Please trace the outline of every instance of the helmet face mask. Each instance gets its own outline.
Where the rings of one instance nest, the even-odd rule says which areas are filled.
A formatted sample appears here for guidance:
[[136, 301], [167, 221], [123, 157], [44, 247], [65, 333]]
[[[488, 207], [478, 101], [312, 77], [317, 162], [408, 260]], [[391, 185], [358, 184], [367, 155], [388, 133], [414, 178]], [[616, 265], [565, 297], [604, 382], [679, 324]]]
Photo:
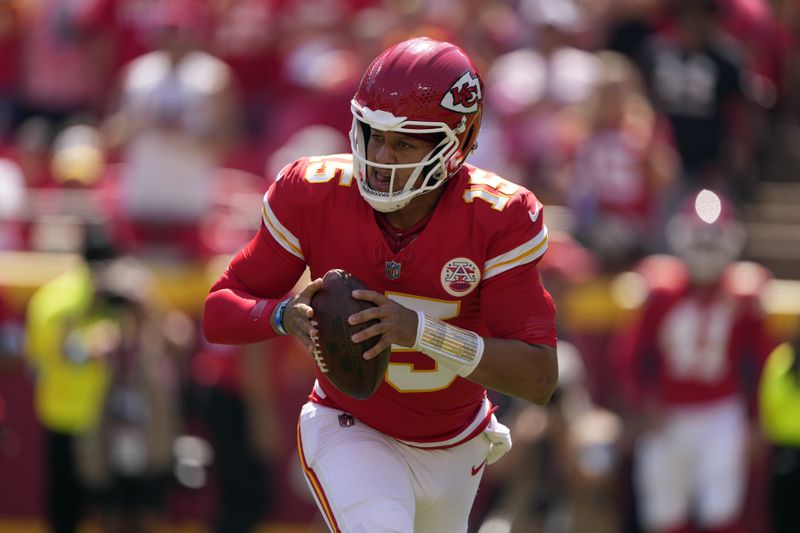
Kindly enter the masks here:
[[[419, 38], [397, 44], [379, 55], [368, 68], [351, 103], [353, 119], [350, 135], [355, 175], [362, 197], [375, 209], [382, 212], [391, 212], [403, 208], [416, 197], [438, 188], [461, 168], [467, 155], [474, 149], [482, 112], [482, 83], [474, 66], [466, 55], [455, 45]], [[371, 132], [375, 130], [409, 135], [440, 136], [441, 140], [419, 162], [398, 164], [382, 164], [370, 159], [367, 149]], [[392, 171], [388, 192], [378, 191], [370, 187], [367, 177], [369, 168]], [[395, 190], [398, 171], [404, 172], [411, 168], [411, 174], [401, 189]]]
[[[361, 108], [355, 100], [351, 104], [354, 117], [350, 135], [353, 151], [355, 171], [360, 192], [367, 202], [375, 209], [382, 212], [390, 212], [403, 208], [415, 197], [437, 188], [443, 184], [448, 174], [448, 163], [458, 150], [458, 137], [446, 124], [417, 121], [408, 121], [390, 114], [372, 112], [369, 108]], [[424, 135], [441, 134], [443, 138], [421, 161], [412, 163], [384, 164], [370, 160], [367, 151], [369, 136], [373, 130], [400, 133], [411, 135]], [[367, 177], [369, 168], [391, 170], [389, 192], [377, 191], [370, 187]], [[400, 191], [395, 188], [397, 170], [412, 169], [411, 174]]]

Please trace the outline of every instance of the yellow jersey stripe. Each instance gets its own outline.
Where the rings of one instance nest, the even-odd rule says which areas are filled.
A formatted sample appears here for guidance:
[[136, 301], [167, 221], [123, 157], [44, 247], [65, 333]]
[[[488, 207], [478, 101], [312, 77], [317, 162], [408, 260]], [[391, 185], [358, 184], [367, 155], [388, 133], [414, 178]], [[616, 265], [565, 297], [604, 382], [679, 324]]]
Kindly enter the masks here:
[[522, 255], [535, 248], [547, 240], [548, 234], [547, 227], [543, 226], [542, 230], [534, 237], [530, 240], [515, 248], [507, 252], [486, 261], [485, 266], [485, 270], [489, 270], [500, 264], [502, 264]]
[[546, 242], [548, 237], [548, 231], [546, 226], [544, 226], [537, 235], [530, 240], [509, 251], [486, 261], [484, 268], [486, 271], [491, 270], [497, 266], [508, 262], [527, 253], [531, 250], [539, 246], [542, 242]]
[[509, 270], [514, 267], [529, 263], [539, 258], [546, 252], [548, 241], [547, 234], [537, 245], [518, 256], [501, 263], [493, 263], [490, 267], [486, 268], [483, 274], [483, 280], [488, 279], [501, 273]]

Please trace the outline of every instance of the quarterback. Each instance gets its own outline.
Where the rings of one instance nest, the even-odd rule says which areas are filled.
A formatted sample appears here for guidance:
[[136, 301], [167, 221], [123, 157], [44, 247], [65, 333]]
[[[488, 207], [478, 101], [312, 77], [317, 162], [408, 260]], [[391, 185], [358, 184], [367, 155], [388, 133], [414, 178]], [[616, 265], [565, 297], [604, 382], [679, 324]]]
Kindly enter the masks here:
[[[298, 424], [298, 448], [305, 478], [331, 531], [371, 532], [466, 532], [467, 519], [484, 469], [512, 446], [509, 431], [494, 417], [486, 388], [541, 404], [548, 400], [557, 382], [555, 309], [535, 266], [548, 247], [543, 207], [531, 192], [464, 161], [476, 147], [483, 107], [483, 85], [475, 66], [463, 51], [453, 44], [418, 37], [390, 47], [370, 64], [352, 101], [351, 154], [305, 158], [286, 166], [264, 197], [261, 228], [212, 288], [205, 305], [204, 332], [211, 342], [249, 343], [289, 334], [313, 348], [314, 312], [309, 303], [326, 271], [337, 267], [350, 272], [372, 290], [354, 291], [353, 296], [377, 305], [349, 317], [350, 324], [379, 321], [352, 336], [355, 343], [377, 336], [379, 342], [363, 356], [370, 359], [388, 347], [393, 348], [383, 384], [368, 400], [355, 400], [341, 393], [319, 372]], [[308, 267], [313, 281], [290, 299], [284, 297]]]

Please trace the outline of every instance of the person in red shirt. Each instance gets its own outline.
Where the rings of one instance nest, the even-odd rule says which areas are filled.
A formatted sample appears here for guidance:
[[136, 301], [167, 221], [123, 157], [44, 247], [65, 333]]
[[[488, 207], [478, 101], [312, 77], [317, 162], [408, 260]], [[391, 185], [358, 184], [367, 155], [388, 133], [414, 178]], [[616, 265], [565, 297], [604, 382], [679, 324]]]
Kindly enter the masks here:
[[[209, 341], [220, 343], [250, 343], [289, 334], [311, 348], [315, 330], [310, 298], [321, 286], [321, 276], [334, 267], [346, 270], [371, 288], [352, 294], [377, 306], [349, 317], [352, 325], [375, 319], [379, 322], [352, 336], [355, 343], [377, 336], [377, 344], [363, 355], [367, 359], [392, 346], [392, 353], [384, 382], [369, 400], [355, 400], [338, 391], [318, 370], [309, 402], [301, 410], [297, 442], [303, 469], [323, 517], [332, 531], [463, 532], [485, 465], [493, 463], [511, 446], [510, 433], [493, 415], [486, 388], [542, 404], [551, 396], [557, 380], [555, 310], [535, 266], [548, 247], [542, 204], [527, 190], [463, 161], [475, 148], [483, 109], [483, 84], [473, 63], [461, 49], [450, 43], [418, 38], [396, 44], [379, 55], [368, 68], [350, 105], [354, 116], [351, 134], [352, 154], [305, 158], [286, 166], [265, 195], [260, 229], [211, 289], [205, 305], [204, 330]], [[313, 281], [291, 298], [282, 299], [308, 266]], [[442, 332], [449, 343], [429, 341], [433, 330]]]
[[634, 442], [634, 491], [645, 531], [663, 533], [691, 532], [698, 528], [705, 532], [728, 533], [743, 531], [742, 516], [748, 471], [747, 451], [754, 428], [748, 419], [754, 411], [758, 376], [771, 346], [759, 297], [770, 274], [757, 264], [733, 262], [743, 247], [743, 230], [733, 217], [731, 205], [711, 190], [703, 190], [693, 196], [667, 224], [667, 236], [676, 256], [655, 256], [645, 259], [638, 270], [650, 291], [635, 325], [625, 335], [628, 339], [611, 345], [621, 347], [628, 405], [633, 416], [631, 426], [640, 428]]

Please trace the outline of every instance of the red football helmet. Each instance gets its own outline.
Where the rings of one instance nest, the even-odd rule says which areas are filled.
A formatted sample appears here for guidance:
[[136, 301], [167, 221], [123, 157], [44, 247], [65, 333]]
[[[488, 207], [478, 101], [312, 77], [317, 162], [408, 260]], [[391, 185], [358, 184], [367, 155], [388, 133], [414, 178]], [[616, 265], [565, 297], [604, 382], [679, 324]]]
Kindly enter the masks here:
[[672, 216], [667, 225], [667, 239], [673, 251], [684, 260], [693, 281], [700, 284], [712, 284], [719, 279], [726, 266], [739, 256], [744, 246], [745, 234], [742, 225], [737, 221], [733, 205], [723, 197], [707, 189], [703, 189], [698, 193], [689, 197], [682, 205], [678, 212]]
[[[351, 106], [354, 119], [350, 135], [356, 178], [362, 196], [375, 209], [382, 212], [391, 212], [404, 207], [416, 196], [437, 188], [460, 169], [468, 154], [475, 149], [482, 116], [482, 81], [473, 63], [459, 47], [447, 42], [440, 42], [426, 38], [416, 38], [396, 44], [379, 55], [366, 70]], [[378, 130], [441, 137], [443, 138], [421, 162], [412, 164], [381, 164], [370, 161], [366, 150], [370, 133], [373, 128]], [[388, 193], [372, 190], [366, 179], [367, 166], [392, 170], [392, 179]], [[402, 190], [394, 191], [394, 179], [396, 171], [403, 168], [415, 169]]]

